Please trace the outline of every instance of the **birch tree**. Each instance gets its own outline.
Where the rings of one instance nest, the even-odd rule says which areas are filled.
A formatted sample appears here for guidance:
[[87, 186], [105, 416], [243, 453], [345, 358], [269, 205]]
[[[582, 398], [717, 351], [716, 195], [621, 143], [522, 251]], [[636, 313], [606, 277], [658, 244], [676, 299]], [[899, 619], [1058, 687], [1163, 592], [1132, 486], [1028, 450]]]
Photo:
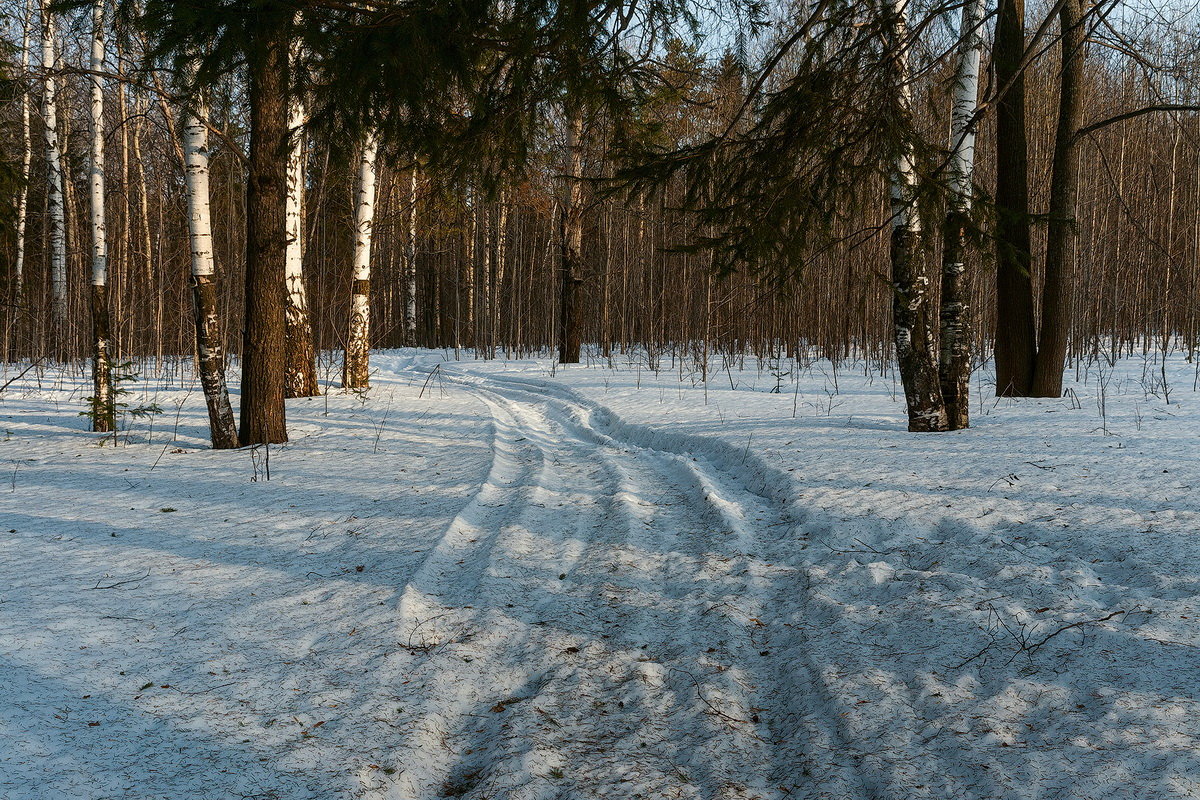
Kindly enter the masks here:
[[[31, 98], [27, 85], [22, 91], [20, 105], [22, 140], [21, 182], [18, 190], [16, 228], [16, 248], [14, 264], [14, 278], [11, 297], [14, 308], [21, 307], [24, 284], [24, 274], [29, 181], [31, 174], [32, 155], [31, 116]], [[30, 64], [30, 35], [32, 27], [33, 0], [27, 0], [23, 22], [21, 49], [21, 66], [23, 75], [28, 75]]]
[[93, 340], [93, 392], [90, 415], [94, 432], [109, 432], [115, 429], [115, 410], [109, 347], [110, 328], [107, 277], [108, 250], [105, 205], [104, 100], [102, 74], [104, 69], [106, 8], [104, 0], [96, 0], [93, 5], [90, 63], [90, 150], [89, 183], [92, 261], [91, 266], [91, 295], [90, 299]]
[[217, 303], [217, 285], [211, 227], [208, 144], [208, 130], [203, 100], [197, 98], [194, 109], [187, 110], [182, 131], [191, 259], [191, 278], [198, 366], [209, 417], [211, 442], [214, 449], [236, 448], [239, 444], [234, 416], [226, 383], [224, 356], [221, 343], [221, 329]]
[[44, 75], [43, 102], [42, 106], [48, 175], [47, 206], [49, 233], [51, 292], [51, 319], [60, 336], [66, 325], [67, 276], [66, 265], [66, 220], [64, 198], [63, 160], [59, 140], [58, 124], [55, 27], [51, 0], [42, 0], [41, 7], [42, 34], [42, 66]]
[[343, 388], [362, 389], [369, 387], [370, 313], [370, 263], [376, 193], [376, 162], [378, 143], [375, 134], [367, 135], [361, 150], [357, 180], [354, 228], [355, 233], [350, 313], [343, 368]]
[[287, 349], [285, 372], [285, 393], [288, 398], [316, 395], [320, 393], [315, 367], [315, 357], [303, 269], [304, 247], [305, 137], [305, 112], [303, 100], [295, 97], [291, 100], [289, 126], [291, 136], [287, 167], [287, 206], [286, 210], [287, 242], [285, 265], [285, 277], [287, 289], [285, 342]]
[[405, 288], [405, 309], [403, 322], [405, 327], [405, 342], [410, 346], [416, 346], [417, 288], [417, 265], [416, 261], [417, 245], [417, 195], [419, 174], [415, 164], [411, 172], [408, 216], [408, 232], [405, 253], [406, 283]]
[[[922, 232], [920, 217], [916, 205], [917, 178], [912, 144], [906, 137], [897, 154], [893, 170], [891, 193], [892, 226], [891, 249], [894, 336], [900, 375], [905, 392], [910, 432], [943, 431], [947, 426], [946, 412], [941, 395], [937, 353], [935, 348], [931, 285], [921, 244]], [[907, 22], [909, 0], [897, 0], [890, 10], [892, 15], [890, 37], [887, 43], [897, 91], [897, 113], [903, 118], [896, 121], [900, 129], [909, 131], [912, 112], [912, 93], [910, 60], [911, 38]]]
[[980, 61], [983, 42], [982, 27], [987, 0], [968, 0], [963, 6], [959, 34], [959, 55], [953, 87], [953, 101], [950, 140], [949, 187], [948, 208], [944, 224], [941, 287], [939, 368], [941, 389], [949, 429], [954, 430], [968, 427], [969, 422], [972, 316], [969, 304], [970, 281], [966, 275], [964, 260], [965, 243], [964, 230], [971, 205], [978, 102]]

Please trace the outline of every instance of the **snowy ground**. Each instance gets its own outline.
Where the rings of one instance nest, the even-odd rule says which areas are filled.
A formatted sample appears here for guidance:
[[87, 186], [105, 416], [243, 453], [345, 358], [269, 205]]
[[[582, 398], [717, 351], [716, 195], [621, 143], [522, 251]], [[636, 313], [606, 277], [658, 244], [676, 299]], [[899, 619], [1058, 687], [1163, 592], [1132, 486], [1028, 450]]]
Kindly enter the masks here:
[[377, 353], [372, 391], [289, 402], [290, 444], [266, 451], [209, 452], [200, 392], [177, 374], [140, 385], [165, 411], [102, 447], [77, 415], [88, 388], [78, 375], [32, 370], [0, 395], [0, 795], [4, 800], [438, 798], [846, 798], [850, 800], [926, 798], [1192, 798], [1200, 795], [1200, 606], [1196, 367], [1178, 359], [1167, 365], [1168, 403], [1158, 369], [1138, 358], [1081, 373], [1064, 400], [995, 401], [982, 375], [973, 429], [949, 435], [908, 435], [893, 380], [820, 363], [787, 377], [714, 361], [706, 391], [693, 367], [628, 361], [554, 370], [550, 362], [445, 361], [443, 352]]

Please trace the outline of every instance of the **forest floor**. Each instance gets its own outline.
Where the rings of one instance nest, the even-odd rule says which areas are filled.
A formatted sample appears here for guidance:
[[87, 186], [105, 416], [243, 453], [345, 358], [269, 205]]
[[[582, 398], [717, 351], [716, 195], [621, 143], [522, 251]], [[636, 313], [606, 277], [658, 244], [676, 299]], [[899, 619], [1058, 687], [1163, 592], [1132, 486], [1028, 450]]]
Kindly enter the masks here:
[[710, 798], [723, 800], [975, 798], [1194, 798], [1200, 795], [1200, 408], [1195, 365], [1173, 357], [1164, 370], [1140, 356], [1071, 374], [1063, 400], [996, 400], [981, 370], [971, 430], [942, 435], [905, 433], [902, 401], [892, 377], [818, 362], [792, 375], [774, 364], [712, 362], [707, 389], [694, 365], [623, 358], [555, 370], [551, 361], [457, 361], [439, 350], [374, 353], [373, 389], [288, 402], [290, 444], [228, 453], [208, 450], [203, 398], [185, 369], [143, 375], [129, 404], [156, 402], [165, 413], [132, 420], [115, 441], [85, 432], [83, 371], [33, 369], [0, 393], [0, 796], [7, 800], [443, 798]]

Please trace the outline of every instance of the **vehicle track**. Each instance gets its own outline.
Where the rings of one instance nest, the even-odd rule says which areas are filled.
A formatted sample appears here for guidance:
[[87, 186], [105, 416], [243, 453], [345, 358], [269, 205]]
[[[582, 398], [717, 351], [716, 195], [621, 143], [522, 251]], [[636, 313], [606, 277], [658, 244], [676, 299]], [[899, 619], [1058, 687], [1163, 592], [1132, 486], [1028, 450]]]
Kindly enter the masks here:
[[478, 396], [493, 417], [495, 455], [490, 474], [405, 588], [400, 608], [405, 625], [425, 632], [397, 658], [397, 678], [425, 683], [427, 702], [393, 726], [405, 731], [397, 750], [406, 763], [394, 786], [402, 797], [608, 798], [613, 797], [755, 798], [873, 796], [851, 768], [823, 756], [840, 738], [836, 721], [824, 719], [821, 682], [807, 651], [802, 621], [777, 617], [778, 598], [805, 592], [806, 576], [787, 510], [779, 500], [749, 489], [744, 478], [686, 453], [635, 443], [610, 413], [561, 387], [505, 377], [483, 377], [442, 368], [446, 378]]

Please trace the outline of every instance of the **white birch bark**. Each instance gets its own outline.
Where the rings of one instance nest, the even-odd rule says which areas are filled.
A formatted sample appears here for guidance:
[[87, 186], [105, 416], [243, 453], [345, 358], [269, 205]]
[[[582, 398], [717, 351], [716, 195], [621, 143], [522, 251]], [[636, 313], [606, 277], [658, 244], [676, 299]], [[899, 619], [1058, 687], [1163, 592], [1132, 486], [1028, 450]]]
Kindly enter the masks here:
[[184, 119], [183, 142], [185, 175], [191, 256], [191, 274], [193, 278], [203, 276], [212, 277], [215, 273], [211, 227], [208, 155], [208, 130], [201, 116], [203, 108], [195, 112], [189, 111]]
[[369, 384], [369, 351], [370, 317], [369, 292], [371, 250], [376, 192], [376, 161], [378, 142], [374, 133], [368, 135], [363, 145], [359, 165], [355, 212], [355, 233], [352, 292], [349, 328], [343, 370], [343, 387], [348, 388], [367, 388]]
[[315, 358], [303, 271], [304, 241], [305, 140], [304, 130], [306, 115], [303, 100], [293, 97], [289, 111], [290, 146], [287, 167], [287, 192], [285, 212], [285, 222], [287, 241], [285, 256], [286, 303], [285, 308], [285, 339], [287, 350], [285, 370], [285, 396], [290, 397], [302, 397], [320, 394], [315, 369]]
[[408, 237], [406, 257], [407, 290], [405, 314], [406, 342], [411, 346], [416, 346], [416, 323], [417, 267], [416, 263], [417, 225], [417, 205], [418, 171], [414, 166], [411, 175], [409, 202]]
[[918, 185], [913, 148], [907, 137], [912, 134], [912, 81], [910, 59], [912, 39], [908, 23], [909, 0], [895, 0], [891, 12], [894, 27], [887, 43], [898, 99], [899, 117], [894, 123], [902, 126], [904, 143], [895, 156], [891, 188], [893, 224], [891, 250], [893, 326], [898, 365], [906, 397], [910, 431], [941, 431], [947, 428], [947, 419], [941, 391], [935, 329], [931, 311], [932, 287], [921, 246], [922, 225], [916, 204]]
[[289, 127], [292, 133], [288, 159], [288, 185], [285, 219], [288, 239], [285, 260], [285, 278], [287, 283], [289, 300], [288, 311], [306, 308], [305, 289], [302, 281], [303, 241], [302, 210], [304, 186], [304, 139], [302, 131], [305, 124], [305, 110], [303, 100], [293, 99], [290, 110]]
[[198, 363], [202, 385], [209, 413], [211, 440], [215, 449], [235, 448], [239, 445], [234, 417], [227, 389], [216, 301], [216, 282], [211, 225], [208, 154], [208, 132], [204, 117], [204, 107], [200, 107], [185, 114], [183, 130], [184, 167], [191, 256], [191, 272], [193, 291]]
[[975, 117], [978, 105], [979, 74], [983, 41], [983, 19], [987, 0], [967, 0], [962, 10], [960, 33], [960, 55], [954, 83], [950, 145], [951, 156], [950, 169], [950, 187], [953, 201], [959, 210], [966, 211], [970, 209], [976, 135], [977, 127]]
[[[14, 282], [12, 296], [15, 305], [20, 306], [22, 302], [26, 240], [26, 232], [28, 205], [28, 187], [32, 164], [31, 101], [28, 89], [22, 92], [21, 103], [22, 135], [22, 179], [17, 203], [16, 238], [16, 249], [14, 267]], [[30, 64], [30, 34], [32, 26], [32, 18], [33, 0], [29, 0], [25, 10], [21, 48], [21, 57], [22, 75], [28, 75]]]
[[41, 0], [42, 31], [42, 63], [44, 75], [43, 111], [48, 175], [48, 201], [52, 320], [61, 333], [66, 321], [66, 231], [63, 170], [58, 128], [55, 29], [50, 0]]
[[[891, 187], [892, 228], [913, 235], [919, 235], [921, 231], [920, 217], [915, 208], [915, 202], [917, 181], [913, 149], [906, 141], [897, 155], [892, 174]], [[908, 30], [909, 0], [894, 0], [895, 26], [890, 45], [899, 51], [893, 54], [900, 105], [906, 114], [911, 113], [913, 98], [909, 53], [910, 41]]]
[[105, 5], [103, 0], [94, 3], [92, 17], [93, 29], [90, 64], [90, 129], [91, 139], [89, 181], [92, 251], [91, 282], [93, 286], [106, 286], [107, 279], [108, 246], [106, 232], [105, 193], [105, 163], [103, 122], [104, 110], [103, 84], [99, 74], [103, 71], [105, 56], [104, 24], [105, 20]]
[[943, 228], [943, 249], [941, 279], [941, 305], [939, 311], [939, 371], [941, 390], [949, 428], [955, 430], [969, 427], [971, 352], [971, 319], [970, 296], [965, 263], [965, 230], [971, 205], [980, 63], [983, 43], [982, 28], [986, 0], [967, 0], [962, 10], [959, 38], [959, 58], [954, 82], [951, 117], [948, 206]]
[[93, 338], [93, 375], [92, 422], [93, 430], [99, 432], [114, 431], [116, 423], [109, 348], [109, 319], [107, 289], [107, 271], [108, 251], [105, 206], [104, 100], [102, 79], [105, 57], [105, 43], [104, 30], [106, 14], [104, 0], [97, 0], [93, 3], [89, 85], [90, 137], [89, 193], [92, 256], [91, 275], [91, 311]]

